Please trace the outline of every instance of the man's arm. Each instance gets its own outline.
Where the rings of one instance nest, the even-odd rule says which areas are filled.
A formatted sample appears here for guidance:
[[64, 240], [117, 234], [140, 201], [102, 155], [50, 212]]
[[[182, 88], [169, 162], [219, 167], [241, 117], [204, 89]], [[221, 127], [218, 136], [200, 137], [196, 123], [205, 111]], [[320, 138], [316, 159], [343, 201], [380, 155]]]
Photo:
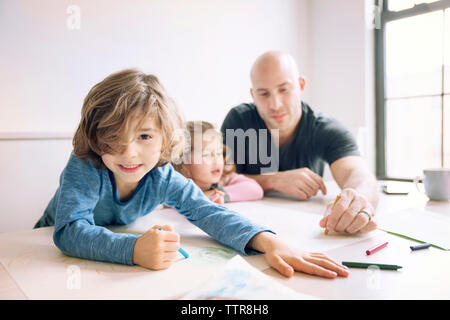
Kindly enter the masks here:
[[340, 188], [343, 189], [350, 188], [365, 196], [374, 208], [376, 208], [378, 203], [378, 196], [376, 179], [373, 174], [369, 172], [363, 159], [358, 156], [348, 156], [337, 160], [330, 165], [330, 169], [334, 179]]

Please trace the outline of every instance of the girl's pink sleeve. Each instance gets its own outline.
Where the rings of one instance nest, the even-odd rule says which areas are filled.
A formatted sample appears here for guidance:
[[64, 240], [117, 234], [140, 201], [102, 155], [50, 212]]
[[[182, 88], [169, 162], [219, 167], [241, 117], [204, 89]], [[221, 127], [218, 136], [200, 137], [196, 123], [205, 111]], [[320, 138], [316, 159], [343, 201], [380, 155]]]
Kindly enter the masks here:
[[234, 173], [231, 177], [230, 181], [227, 185], [223, 186], [224, 191], [228, 194], [230, 202], [247, 201], [252, 200], [258, 200], [264, 198], [264, 192], [261, 186], [254, 180], [243, 175], [238, 174]]

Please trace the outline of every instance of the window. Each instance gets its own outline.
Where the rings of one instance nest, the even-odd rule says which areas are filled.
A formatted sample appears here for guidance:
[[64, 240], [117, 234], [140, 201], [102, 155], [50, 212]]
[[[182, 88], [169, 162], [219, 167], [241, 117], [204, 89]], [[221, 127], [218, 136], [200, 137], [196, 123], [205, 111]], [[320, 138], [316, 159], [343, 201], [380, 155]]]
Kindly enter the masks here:
[[382, 5], [380, 29], [376, 29], [376, 62], [377, 160], [377, 178], [384, 179], [410, 180], [421, 174], [423, 169], [434, 167], [450, 167], [450, 0], [384, 0]]

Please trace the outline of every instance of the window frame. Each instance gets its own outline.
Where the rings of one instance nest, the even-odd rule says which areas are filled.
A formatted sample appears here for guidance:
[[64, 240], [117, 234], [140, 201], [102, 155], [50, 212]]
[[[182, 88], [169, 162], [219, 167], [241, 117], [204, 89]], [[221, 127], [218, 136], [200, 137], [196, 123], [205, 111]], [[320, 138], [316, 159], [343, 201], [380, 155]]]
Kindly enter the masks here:
[[[375, 30], [375, 110], [376, 132], [375, 136], [376, 146], [376, 176], [378, 180], [413, 181], [413, 178], [407, 179], [387, 176], [386, 169], [386, 119], [385, 76], [385, 37], [386, 23], [396, 20], [402, 19], [450, 8], [450, 0], [442, 0], [430, 3], [423, 3], [407, 9], [399, 11], [388, 11], [388, 0], [375, 0], [377, 3], [376, 7], [380, 8], [378, 12], [382, 15], [379, 17], [380, 25]], [[441, 167], [444, 163], [444, 116], [441, 116]], [[444, 115], [444, 99], [445, 93], [443, 89], [440, 94], [441, 100], [442, 115]], [[442, 89], [444, 82], [444, 64], [442, 64]]]

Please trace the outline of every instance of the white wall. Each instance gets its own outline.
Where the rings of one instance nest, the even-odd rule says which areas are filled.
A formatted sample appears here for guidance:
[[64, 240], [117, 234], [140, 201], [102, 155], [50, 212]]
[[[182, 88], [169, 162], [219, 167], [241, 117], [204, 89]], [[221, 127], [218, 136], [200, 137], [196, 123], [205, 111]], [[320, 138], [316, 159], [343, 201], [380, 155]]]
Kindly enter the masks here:
[[[2, 104], [0, 111], [0, 131], [20, 131], [73, 132], [79, 120], [82, 102], [89, 89], [108, 74], [124, 68], [135, 67], [157, 75], [189, 119], [207, 119], [219, 126], [229, 108], [249, 99], [249, 70], [252, 62], [261, 53], [270, 49], [279, 49], [289, 51], [300, 61], [306, 61], [306, 0], [273, 0], [269, 1], [249, 0], [131, 0], [74, 0], [56, 1], [2, 0], [0, 4], [0, 74], [0, 100]], [[67, 24], [74, 25], [75, 13], [66, 13], [71, 4], [80, 8], [80, 29], [70, 29]]]
[[314, 108], [341, 121], [348, 126], [357, 137], [360, 144], [360, 148], [372, 172], [375, 172], [375, 107], [374, 92], [375, 88], [374, 75], [374, 42], [373, 31], [370, 27], [369, 15], [373, 10], [370, 0], [310, 0], [308, 4], [309, 22], [309, 49], [310, 77], [308, 82], [310, 93], [310, 105]]
[[14, 141], [0, 141], [0, 148], [1, 152], [0, 163], [1, 172], [0, 189], [1, 198], [0, 205], [0, 232], [6, 232], [31, 229], [43, 213], [47, 204], [58, 187], [60, 174], [68, 159], [72, 148], [71, 140], [63, 139], [61, 140], [36, 140]]

